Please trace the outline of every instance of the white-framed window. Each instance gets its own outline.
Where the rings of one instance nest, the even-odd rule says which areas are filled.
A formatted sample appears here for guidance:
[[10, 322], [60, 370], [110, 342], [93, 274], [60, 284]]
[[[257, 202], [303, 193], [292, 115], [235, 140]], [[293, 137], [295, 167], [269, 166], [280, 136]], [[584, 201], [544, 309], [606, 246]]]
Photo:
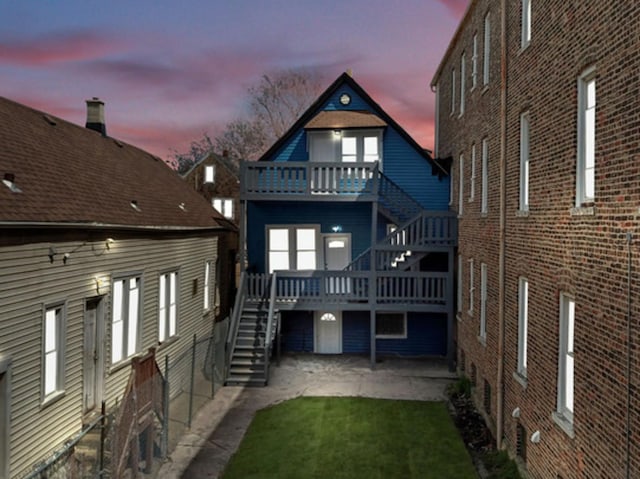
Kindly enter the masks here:
[[49, 305], [44, 308], [44, 314], [42, 332], [42, 402], [46, 403], [58, 397], [64, 392], [65, 372], [65, 367], [66, 307], [64, 302], [53, 305]]
[[530, 120], [529, 112], [525, 112], [521, 114], [520, 121], [520, 174], [519, 197], [519, 209], [522, 211], [529, 211], [529, 186], [530, 164]]
[[381, 138], [377, 133], [357, 132], [343, 131], [341, 139], [341, 161], [346, 163], [359, 162], [374, 162], [380, 160], [381, 142]]
[[471, 170], [469, 194], [469, 202], [474, 202], [475, 192], [476, 168], [476, 146], [474, 142], [471, 146]]
[[469, 300], [468, 307], [468, 314], [473, 316], [474, 308], [474, 295], [475, 289], [474, 266], [474, 262], [473, 258], [468, 260], [469, 270], [469, 277], [468, 292], [469, 290], [468, 299]]
[[315, 270], [318, 263], [318, 248], [319, 226], [313, 225], [298, 225], [294, 226], [267, 226], [268, 247], [268, 271], [271, 273], [276, 270]]
[[232, 198], [212, 198], [212, 204], [213, 208], [225, 217], [229, 219], [233, 219], [234, 215], [234, 204]]
[[210, 184], [215, 182], [215, 165], [206, 165], [205, 168], [204, 183], [206, 184]]
[[482, 141], [482, 153], [481, 176], [481, 213], [488, 213], [488, 158], [489, 154], [488, 145], [488, 139], [484, 138]]
[[407, 337], [407, 317], [406, 313], [396, 313], [378, 312], [376, 315], [376, 338], [402, 339]]
[[112, 289], [112, 323], [111, 346], [111, 359], [112, 365], [125, 360], [136, 354], [140, 349], [141, 305], [141, 295], [142, 279], [140, 275], [133, 275], [122, 278], [114, 279]]
[[451, 75], [451, 112], [452, 116], [455, 112], [456, 98], [456, 90], [457, 86], [456, 81], [456, 70], [452, 68]]
[[159, 280], [159, 296], [158, 331], [158, 340], [161, 343], [174, 336], [177, 335], [178, 307], [178, 295], [179, 287], [177, 271], [171, 271], [160, 275]]
[[522, 0], [522, 7], [521, 30], [521, 46], [523, 49], [527, 47], [531, 40], [531, 4], [532, 0]]
[[475, 89], [477, 85], [478, 67], [478, 42], [477, 33], [475, 33], [473, 37], [472, 46], [472, 65], [471, 86], [471, 90]]
[[481, 277], [480, 306], [480, 329], [479, 333], [482, 340], [486, 340], [487, 332], [486, 310], [487, 296], [487, 266], [485, 263], [481, 263]]
[[204, 281], [203, 296], [203, 307], [206, 312], [211, 308], [211, 300], [213, 276], [213, 261], [208, 259], [205, 263]]
[[10, 357], [4, 357], [0, 355], [0, 479], [9, 479], [10, 451], [10, 428], [11, 406], [11, 364], [12, 362]]
[[596, 125], [596, 71], [593, 67], [586, 70], [578, 79], [578, 133], [576, 206], [593, 201], [595, 196], [595, 147]]
[[458, 180], [459, 178], [458, 195], [458, 215], [461, 216], [463, 215], [464, 191], [464, 158], [462, 153], [459, 157], [459, 173]]
[[561, 419], [568, 423], [573, 423], [574, 405], [574, 336], [575, 314], [575, 301], [563, 292], [560, 296], [559, 346], [558, 383], [557, 408], [556, 412]]
[[465, 106], [466, 70], [465, 53], [462, 53], [460, 63], [460, 97], [459, 114], [462, 116], [465, 110]]
[[488, 85], [490, 77], [490, 48], [491, 30], [490, 13], [488, 12], [484, 19], [484, 39], [483, 74], [483, 84]]
[[462, 292], [463, 286], [463, 257], [459, 253], [458, 258], [458, 267], [457, 290], [457, 309], [458, 313], [462, 312], [463, 290]]
[[517, 368], [517, 373], [523, 378], [527, 378], [527, 357], [528, 313], [528, 299], [529, 295], [528, 280], [524, 277], [519, 278], [518, 309], [518, 345]]

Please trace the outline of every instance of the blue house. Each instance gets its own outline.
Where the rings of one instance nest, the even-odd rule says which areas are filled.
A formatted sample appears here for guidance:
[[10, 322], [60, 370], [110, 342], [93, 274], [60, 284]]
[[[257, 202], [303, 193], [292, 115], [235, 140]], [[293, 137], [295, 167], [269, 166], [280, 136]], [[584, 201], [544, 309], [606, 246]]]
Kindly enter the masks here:
[[327, 89], [280, 140], [271, 147], [259, 161], [241, 163], [241, 263], [247, 266], [242, 275], [228, 337], [228, 383], [266, 383], [271, 349], [322, 354], [369, 354], [373, 368], [378, 355], [453, 357], [454, 253], [457, 235], [456, 217], [449, 212], [449, 178], [447, 168], [438, 163], [403, 130], [346, 72]]

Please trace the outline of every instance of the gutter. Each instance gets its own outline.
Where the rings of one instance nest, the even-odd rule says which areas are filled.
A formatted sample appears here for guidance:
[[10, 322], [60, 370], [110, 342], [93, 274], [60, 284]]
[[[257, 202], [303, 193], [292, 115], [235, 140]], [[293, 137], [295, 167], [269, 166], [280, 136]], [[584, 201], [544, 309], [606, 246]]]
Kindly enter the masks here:
[[220, 230], [229, 230], [231, 228], [219, 225], [208, 227], [172, 226], [142, 225], [127, 225], [103, 223], [94, 222], [90, 223], [62, 222], [40, 222], [18, 221], [14, 222], [8, 221], [0, 221], [0, 228], [20, 229], [21, 228], [57, 228], [88, 229], [92, 230], [105, 229], [121, 230], [142, 231], [153, 231], [157, 232], [162, 231], [189, 232]]

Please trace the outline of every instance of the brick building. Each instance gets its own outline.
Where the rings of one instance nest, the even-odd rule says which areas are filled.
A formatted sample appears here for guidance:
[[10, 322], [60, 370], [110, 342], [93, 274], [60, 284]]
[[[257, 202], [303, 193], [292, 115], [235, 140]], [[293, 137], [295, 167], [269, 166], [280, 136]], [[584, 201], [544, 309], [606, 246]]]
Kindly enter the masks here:
[[459, 213], [457, 368], [474, 382], [474, 397], [501, 445], [509, 449], [529, 478], [640, 477], [640, 410], [635, 397], [640, 377], [638, 326], [640, 287], [636, 279], [640, 265], [639, 217], [640, 195], [640, 102], [638, 84], [640, 33], [640, 3], [619, 0], [604, 2], [472, 0], [431, 82], [437, 96], [435, 155], [453, 160], [451, 208]]

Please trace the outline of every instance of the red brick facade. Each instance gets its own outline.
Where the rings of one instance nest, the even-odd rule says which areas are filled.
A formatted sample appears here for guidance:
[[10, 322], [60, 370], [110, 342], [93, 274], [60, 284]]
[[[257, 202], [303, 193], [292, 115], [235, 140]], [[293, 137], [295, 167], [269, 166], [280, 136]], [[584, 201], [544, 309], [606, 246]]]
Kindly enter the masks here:
[[[438, 89], [437, 157], [453, 159], [452, 209], [459, 209], [459, 157], [463, 156], [463, 211], [459, 223], [462, 299], [457, 326], [458, 368], [469, 376], [476, 370], [476, 403], [483, 409], [486, 379], [491, 394], [487, 421], [506, 447], [516, 456], [518, 429], [524, 434], [526, 455], [520, 448], [520, 463], [531, 478], [640, 477], [640, 409], [636, 396], [640, 378], [640, 285], [636, 279], [640, 268], [640, 86], [640, 4], [624, 0], [575, 2], [531, 0], [531, 41], [522, 47], [522, 1], [477, 0], [471, 4], [432, 82]], [[579, 140], [580, 79], [586, 71], [595, 71], [595, 191], [592, 202], [576, 201]], [[559, 399], [561, 358], [561, 297], [575, 301], [573, 418], [558, 411], [563, 401]], [[527, 351], [526, 378], [518, 374], [519, 278], [528, 280]], [[529, 210], [520, 211], [521, 173], [521, 114], [529, 113]], [[482, 139], [488, 141], [488, 210], [482, 214]], [[480, 337], [481, 263], [487, 266], [486, 309], [486, 340]], [[489, 83], [484, 86], [485, 20], [488, 13], [490, 25]], [[465, 65], [464, 113], [460, 108], [460, 72], [463, 52]], [[474, 34], [477, 39], [477, 84], [472, 88]], [[476, 152], [474, 198], [470, 199], [472, 171], [471, 158], [474, 143]], [[473, 309], [470, 313], [470, 260], [473, 259]], [[456, 83], [452, 112], [452, 69]], [[538, 430], [541, 440], [536, 444], [529, 439]], [[511, 415], [518, 407], [519, 417]]]

